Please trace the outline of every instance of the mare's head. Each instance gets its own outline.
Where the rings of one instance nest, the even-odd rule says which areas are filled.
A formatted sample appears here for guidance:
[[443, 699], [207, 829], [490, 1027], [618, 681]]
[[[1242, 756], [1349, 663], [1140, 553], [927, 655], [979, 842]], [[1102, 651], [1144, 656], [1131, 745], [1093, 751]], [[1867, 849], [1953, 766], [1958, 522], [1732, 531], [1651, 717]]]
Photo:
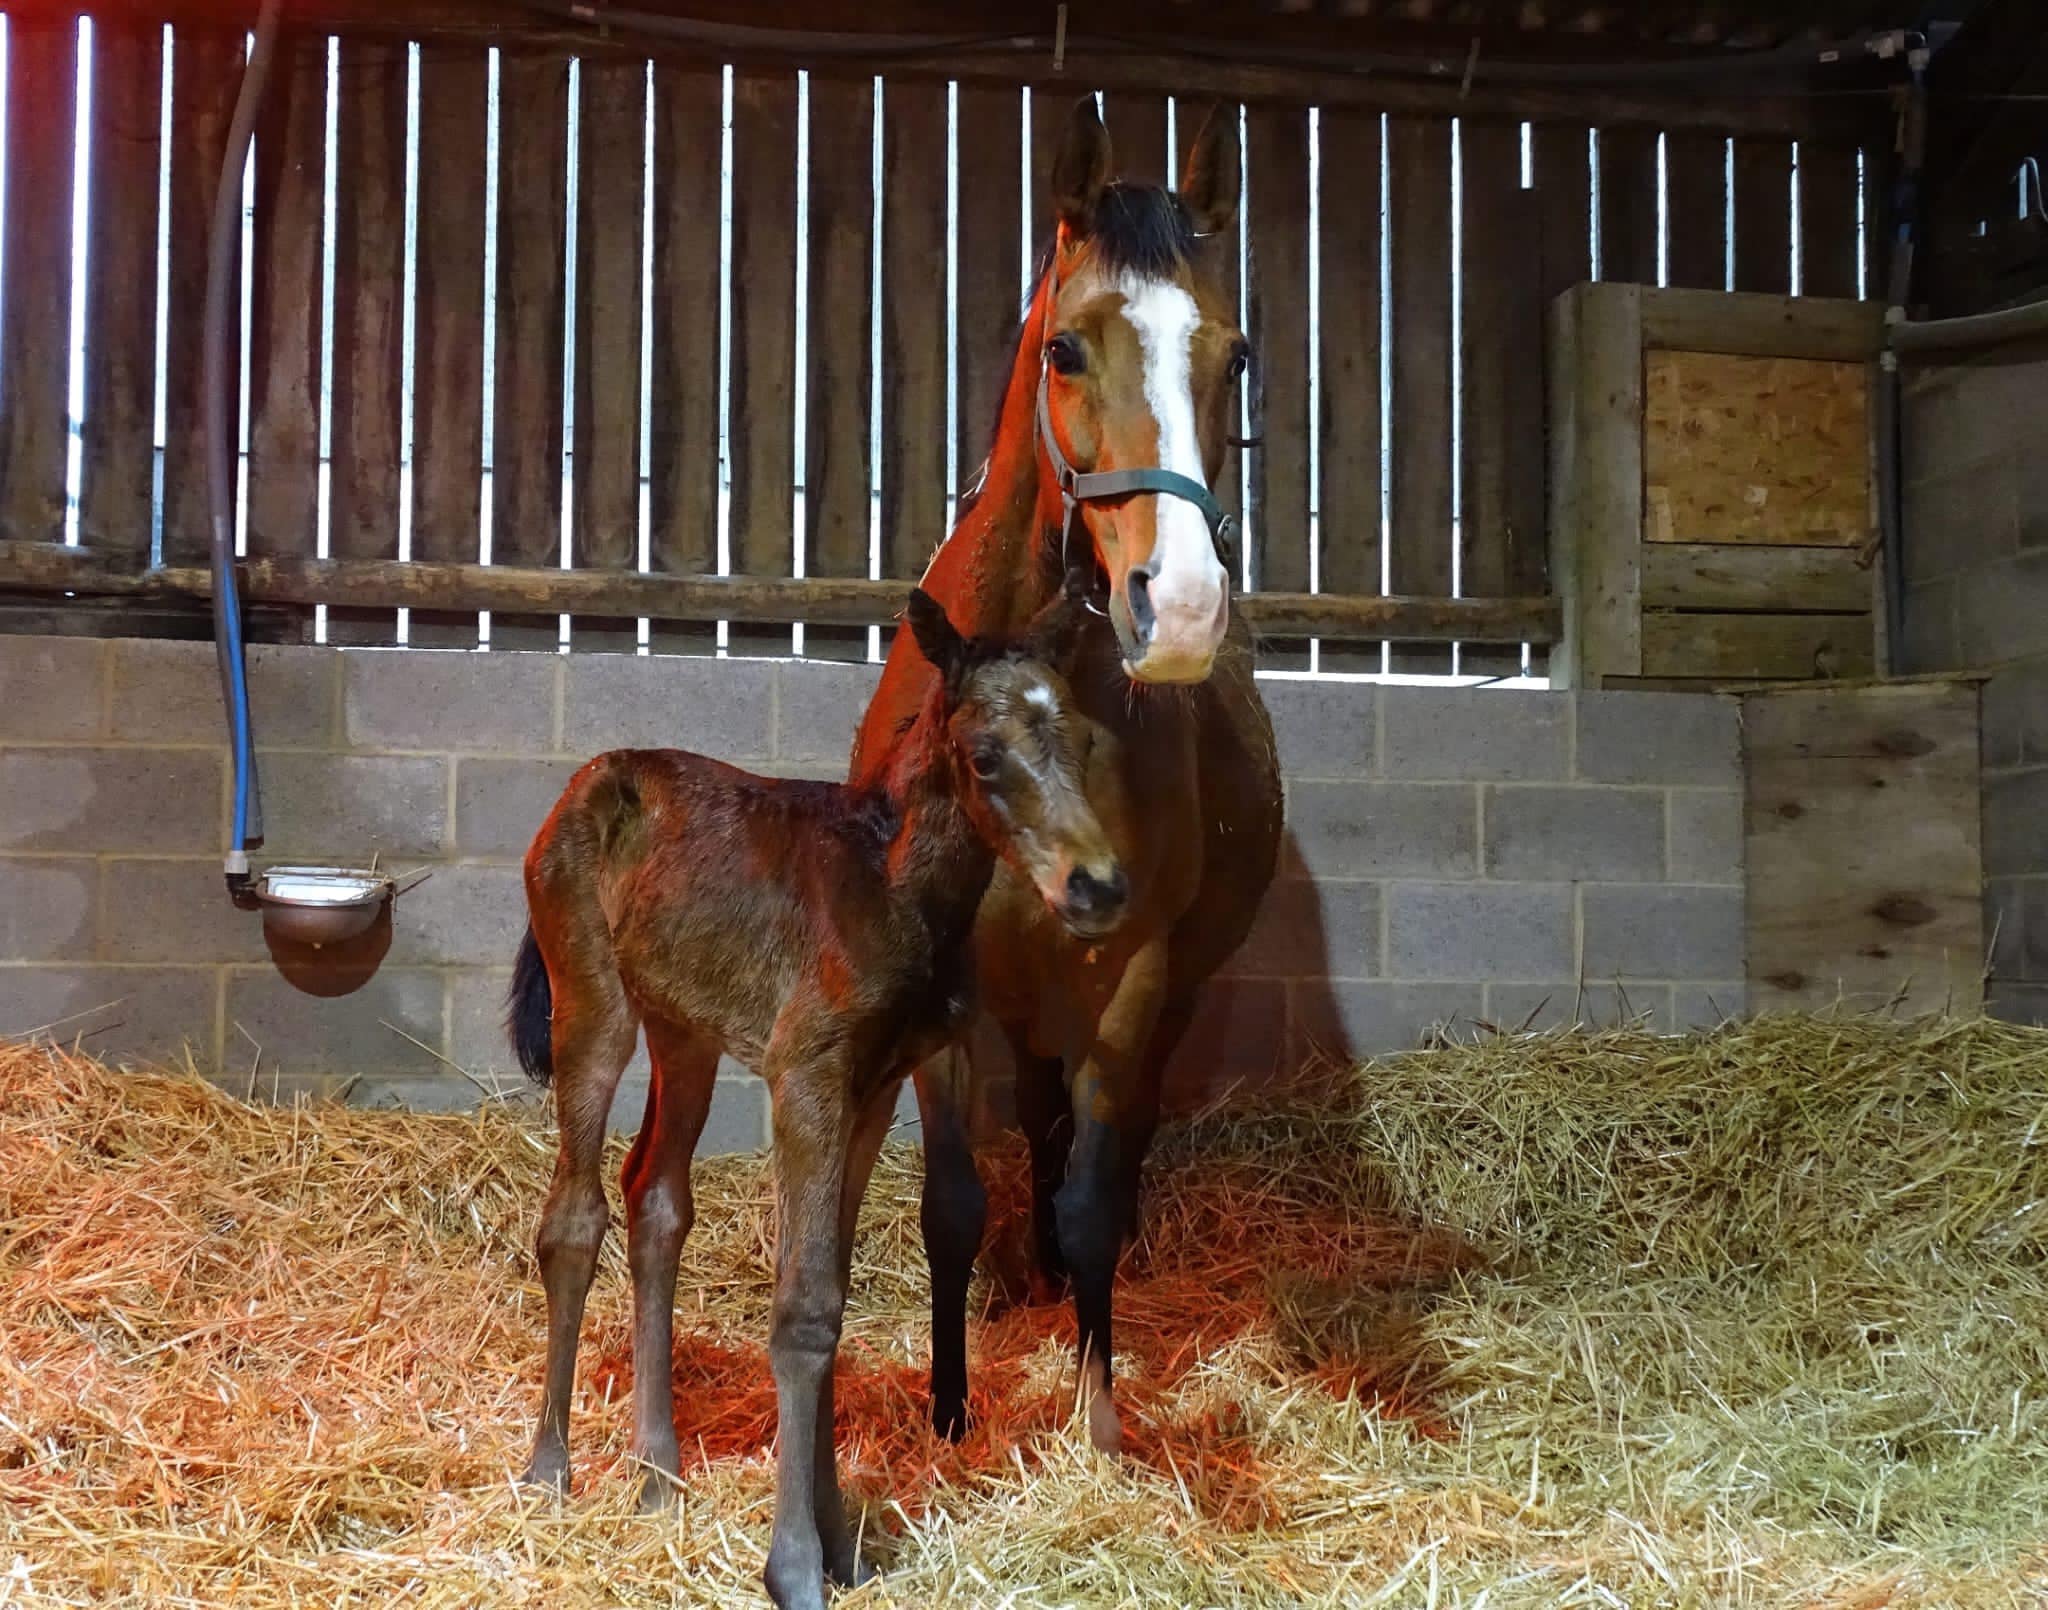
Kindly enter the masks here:
[[920, 650], [941, 675], [945, 733], [960, 796], [981, 837], [1036, 887], [1053, 913], [1076, 935], [1094, 939], [1112, 930], [1123, 917], [1129, 890], [1127, 878], [1084, 789], [1089, 751], [1101, 734], [1077, 708], [1061, 672], [1080, 613], [1070, 598], [1057, 599], [1015, 644], [962, 637], [936, 601], [919, 588], [911, 596], [906, 616]]
[[[1192, 145], [1177, 192], [1114, 180], [1110, 140], [1090, 96], [1077, 104], [1050, 176], [1058, 229], [1041, 286], [1043, 418], [1033, 428], [1054, 438], [1039, 444], [1041, 475], [1057, 476], [1061, 456], [1082, 480], [1069, 540], [1078, 547], [1083, 529], [1110, 587], [1109, 613], [1131, 678], [1152, 683], [1194, 683], [1208, 677], [1228, 623], [1230, 578], [1213, 493], [1249, 352], [1234, 309], [1208, 264], [1235, 245], [1240, 156], [1234, 117], [1210, 116]], [[1090, 476], [1162, 470], [1182, 479], [1177, 490], [1144, 488], [1145, 474], [1091, 483]]]

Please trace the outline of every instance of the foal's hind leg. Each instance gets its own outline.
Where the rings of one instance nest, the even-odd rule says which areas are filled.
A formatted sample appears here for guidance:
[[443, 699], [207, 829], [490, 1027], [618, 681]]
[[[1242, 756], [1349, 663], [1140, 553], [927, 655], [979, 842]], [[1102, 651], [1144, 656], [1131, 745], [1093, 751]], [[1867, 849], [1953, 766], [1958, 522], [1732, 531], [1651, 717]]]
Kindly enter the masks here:
[[662, 1509], [671, 1501], [679, 1468], [673, 1397], [673, 1311], [680, 1251], [693, 1223], [690, 1165], [713, 1093], [718, 1063], [718, 1044], [691, 1027], [649, 1018], [645, 1024], [652, 1074], [645, 1116], [622, 1171], [633, 1294], [634, 1425], [633, 1454], [648, 1471], [639, 1496], [643, 1512]]
[[536, 1249], [547, 1301], [548, 1331], [544, 1385], [535, 1444], [523, 1480], [565, 1491], [568, 1484], [567, 1422], [583, 1308], [609, 1218], [600, 1171], [606, 1121], [616, 1085], [633, 1049], [637, 1026], [615, 973], [608, 969], [577, 978], [564, 978], [550, 966], [555, 992], [553, 1036], [554, 1084], [560, 1141], [553, 1181], [543, 1209]]
[[976, 1169], [968, 1131], [970, 1083], [967, 1051], [956, 1046], [928, 1060], [915, 1074], [924, 1154], [921, 1224], [931, 1281], [932, 1332], [931, 1398], [934, 1427], [941, 1436], [958, 1441], [967, 1427], [966, 1301], [974, 1263], [980, 1249], [986, 1218], [987, 1194]]
[[1035, 1055], [1022, 1032], [1010, 1034], [1015, 1060], [1015, 1096], [1018, 1121], [1029, 1145], [1032, 1183], [1031, 1219], [1034, 1239], [1033, 1293], [1040, 1301], [1052, 1301], [1068, 1278], [1068, 1265], [1058, 1237], [1055, 1197], [1065, 1179], [1074, 1135], [1071, 1103], [1062, 1059]]

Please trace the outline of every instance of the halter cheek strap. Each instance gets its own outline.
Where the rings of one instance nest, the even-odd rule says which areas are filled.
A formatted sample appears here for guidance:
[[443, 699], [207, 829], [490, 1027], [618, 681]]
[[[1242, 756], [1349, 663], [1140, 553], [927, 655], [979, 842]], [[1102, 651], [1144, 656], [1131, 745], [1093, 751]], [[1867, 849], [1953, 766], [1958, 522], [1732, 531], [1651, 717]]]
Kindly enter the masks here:
[[1191, 503], [1202, 513], [1210, 533], [1216, 556], [1227, 572], [1232, 568], [1231, 547], [1237, 524], [1221, 506], [1207, 486], [1191, 477], [1157, 466], [1088, 473], [1078, 473], [1064, 456], [1052, 427], [1049, 408], [1049, 364], [1042, 362], [1037, 398], [1038, 427], [1043, 447], [1060, 489], [1063, 508], [1061, 535], [1063, 566], [1066, 561], [1066, 547], [1078, 504], [1120, 498], [1140, 493], [1167, 494]]

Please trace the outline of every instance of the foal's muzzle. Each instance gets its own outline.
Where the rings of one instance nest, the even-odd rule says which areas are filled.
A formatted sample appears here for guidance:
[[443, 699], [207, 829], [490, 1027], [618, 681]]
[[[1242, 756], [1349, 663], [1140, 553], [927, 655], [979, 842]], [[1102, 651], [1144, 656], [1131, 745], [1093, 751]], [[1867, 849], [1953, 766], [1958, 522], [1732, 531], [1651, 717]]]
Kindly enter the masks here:
[[1129, 881], [1120, 865], [1112, 863], [1105, 869], [1092, 870], [1077, 866], [1070, 872], [1055, 911], [1065, 926], [1079, 937], [1094, 938], [1108, 933], [1120, 923], [1128, 905]]

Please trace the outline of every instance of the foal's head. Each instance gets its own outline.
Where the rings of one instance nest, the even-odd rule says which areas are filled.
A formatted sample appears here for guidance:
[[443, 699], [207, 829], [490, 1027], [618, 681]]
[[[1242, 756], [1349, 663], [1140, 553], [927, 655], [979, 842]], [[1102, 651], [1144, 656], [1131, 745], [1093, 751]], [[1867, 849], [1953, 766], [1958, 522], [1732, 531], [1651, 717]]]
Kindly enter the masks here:
[[1069, 687], [1059, 671], [1078, 615], [1070, 600], [1055, 601], [1017, 644], [962, 638], [937, 602], [919, 588], [912, 593], [906, 616], [919, 648], [941, 675], [946, 743], [965, 807], [983, 838], [1037, 887], [1049, 907], [1071, 932], [1088, 939], [1111, 931], [1124, 915], [1129, 882], [1084, 790], [1090, 748], [1100, 737], [1099, 728], [1076, 708]]
[[[1196, 484], [1177, 493], [1155, 490], [1087, 494], [1073, 512], [1110, 584], [1110, 613], [1130, 677], [1143, 682], [1189, 683], [1207, 678], [1227, 625], [1230, 577], [1212, 516], [1188, 491], [1207, 496], [1217, 479], [1249, 349], [1211, 264], [1222, 250], [1234, 253], [1240, 160], [1235, 118], [1224, 112], [1205, 121], [1190, 150], [1177, 192], [1114, 180], [1109, 138], [1090, 96], [1077, 104], [1050, 176], [1059, 226], [1041, 291], [1045, 417], [1061, 454], [1080, 475], [1152, 469], [1169, 471]], [[1056, 473], [1041, 442], [1042, 473]]]

